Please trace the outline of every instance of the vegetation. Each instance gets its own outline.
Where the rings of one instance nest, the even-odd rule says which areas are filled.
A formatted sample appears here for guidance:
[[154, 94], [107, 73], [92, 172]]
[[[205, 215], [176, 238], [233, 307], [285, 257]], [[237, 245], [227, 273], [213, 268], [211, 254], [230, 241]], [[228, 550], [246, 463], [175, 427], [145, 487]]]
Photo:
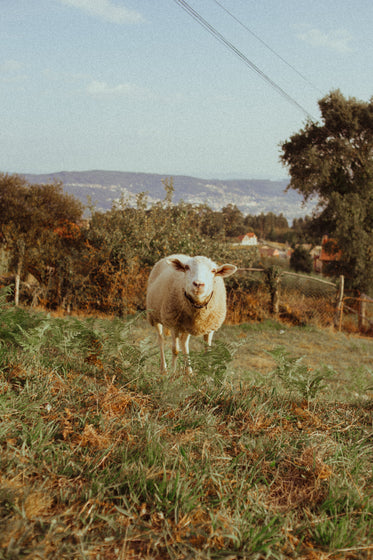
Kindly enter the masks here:
[[0, 174], [0, 241], [11, 254], [10, 265], [15, 274], [15, 301], [19, 302], [19, 286], [21, 277], [25, 271], [32, 272], [40, 282], [45, 284], [48, 273], [52, 267], [62, 284], [63, 280], [59, 270], [68, 258], [67, 247], [63, 241], [66, 237], [78, 235], [76, 223], [81, 219], [83, 209], [81, 205], [74, 197], [64, 194], [60, 184], [44, 185], [28, 185], [23, 179], [16, 175]]
[[[205, 205], [196, 206], [184, 203], [173, 204], [173, 179], [164, 180], [165, 199], [149, 207], [146, 193], [138, 194], [136, 206], [132, 207], [126, 199], [115, 203], [110, 212], [102, 213], [92, 208], [89, 222], [82, 219], [82, 206], [72, 197], [64, 194], [59, 184], [30, 185], [19, 176], [2, 174], [0, 178], [0, 249], [6, 251], [12, 275], [7, 283], [15, 283], [15, 301], [50, 308], [95, 310], [123, 315], [144, 309], [144, 293], [150, 268], [160, 258], [171, 253], [206, 254], [220, 262], [233, 261], [240, 267], [250, 267], [260, 258], [255, 248], [240, 250], [232, 245], [240, 234], [253, 231], [259, 236], [291, 238], [292, 234], [285, 217], [272, 214], [245, 217], [235, 205], [229, 205], [217, 213]], [[302, 227], [297, 223], [297, 236]], [[29, 273], [34, 284], [28, 282]]]
[[[0, 180], [0, 192], [3, 203], [0, 207], [0, 264], [1, 268], [0, 285], [14, 286], [14, 300], [18, 303], [52, 309], [62, 308], [67, 311], [100, 312], [124, 316], [144, 310], [147, 279], [151, 267], [160, 257], [177, 252], [207, 254], [219, 262], [233, 262], [242, 269], [254, 267], [266, 270], [266, 274], [242, 272], [227, 280], [227, 287], [230, 304], [229, 321], [237, 323], [249, 320], [263, 320], [271, 313], [293, 324], [314, 324], [326, 326], [335, 324], [335, 288], [323, 294], [314, 282], [290, 280], [282, 274], [273, 277], [273, 271], [286, 272], [289, 263], [284, 259], [261, 258], [258, 248], [237, 246], [238, 237], [227, 237], [237, 233], [236, 227], [253, 229], [259, 237], [263, 231], [269, 236], [294, 235], [298, 243], [305, 241], [311, 220], [307, 219], [296, 220], [291, 228], [285, 229], [287, 222], [282, 216], [266, 215], [244, 217], [236, 207], [229, 205], [220, 212], [214, 212], [205, 205], [173, 204], [173, 184], [171, 179], [164, 181], [165, 199], [149, 206], [146, 194], [139, 194], [134, 208], [124, 199], [114, 204], [111, 211], [103, 213], [91, 208], [91, 220], [82, 220], [82, 207], [71, 197], [64, 195], [59, 184], [30, 186], [18, 176], [1, 175]], [[310, 260], [303, 246], [296, 244], [291, 263], [296, 270], [309, 271]], [[343, 320], [343, 328], [371, 332], [371, 308], [367, 306], [365, 323]], [[354, 310], [354, 302], [349, 302], [347, 311]]]
[[174, 375], [160, 377], [156, 341], [141, 315], [128, 322], [120, 320], [61, 318], [7, 306], [3, 295], [0, 311], [0, 448], [0, 557], [6, 559], [40, 558], [57, 559], [152, 559], [211, 558], [367, 560], [372, 556], [373, 496], [371, 429], [372, 398], [371, 342], [311, 329], [286, 328], [274, 322], [223, 328], [210, 352], [203, 352], [197, 340], [192, 348], [195, 374], [187, 379], [180, 368]]
[[[373, 552], [372, 401], [372, 341], [290, 324], [310, 323], [319, 308], [334, 316], [334, 286], [317, 287], [319, 304], [305, 310], [305, 297], [294, 296], [295, 275], [284, 276], [277, 266], [267, 266], [260, 280], [238, 274], [227, 281], [230, 309], [227, 320], [241, 325], [225, 325], [208, 352], [198, 340], [192, 342], [191, 355], [195, 374], [186, 378], [182, 368], [162, 378], [159, 373], [159, 357], [155, 337], [142, 314], [148, 271], [158, 259], [173, 252], [206, 253], [220, 262], [229, 261], [248, 269], [260, 259], [255, 249], [235, 247], [230, 242], [250, 230], [259, 237], [296, 244], [319, 240], [323, 232], [335, 239], [343, 257], [337, 264], [353, 288], [366, 292], [372, 284], [373, 182], [373, 102], [362, 103], [333, 92], [319, 102], [324, 125], [310, 122], [283, 146], [283, 160], [291, 172], [291, 186], [307, 197], [319, 195], [319, 215], [294, 221], [291, 228], [282, 215], [244, 216], [234, 204], [215, 212], [205, 205], [172, 204], [173, 180], [164, 181], [165, 199], [150, 207], [145, 193], [138, 196], [135, 209], [124, 199], [105, 214], [92, 209], [90, 223], [82, 219], [83, 208], [58, 185], [28, 185], [20, 176], [0, 174], [0, 247], [7, 252], [17, 304], [21, 279], [23, 301], [52, 310], [59, 308], [109, 312], [132, 319], [58, 317], [8, 304], [10, 289], [0, 291], [0, 559], [169, 559], [194, 558], [202, 560], [225, 558], [327, 560], [369, 560]], [[294, 250], [292, 265], [299, 270], [308, 266], [303, 247]], [[267, 308], [289, 323], [267, 321]], [[28, 288], [28, 273], [38, 282]]]
[[319, 210], [309, 225], [311, 230], [318, 235], [319, 240], [324, 233], [335, 239], [342, 257], [335, 265], [334, 273], [345, 274], [349, 287], [366, 294], [373, 283], [373, 254], [372, 250], [373, 224], [373, 98], [368, 102], [359, 101], [354, 98], [345, 99], [339, 91], [334, 91], [319, 101], [322, 120], [322, 124], [309, 121], [304, 128], [283, 144], [282, 161], [288, 166], [291, 177], [290, 187], [296, 190], [307, 199], [315, 195], [319, 197]]
[[291, 255], [290, 260], [290, 265], [296, 272], [300, 272], [311, 273], [313, 269], [313, 264], [312, 259], [308, 250], [299, 244], [294, 250]]

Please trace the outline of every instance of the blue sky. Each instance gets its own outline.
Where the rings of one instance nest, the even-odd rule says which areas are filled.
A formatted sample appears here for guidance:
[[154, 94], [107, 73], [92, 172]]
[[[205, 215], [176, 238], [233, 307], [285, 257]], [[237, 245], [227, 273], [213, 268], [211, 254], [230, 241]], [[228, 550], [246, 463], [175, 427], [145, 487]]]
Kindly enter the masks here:
[[[0, 172], [31, 173], [99, 169], [195, 176], [206, 178], [284, 178], [288, 173], [279, 161], [280, 144], [305, 125], [306, 114], [282, 96], [239, 58], [208, 33], [173, 0], [0, 0], [0, 105], [1, 117], [0, 140]], [[319, 116], [317, 101], [331, 90], [339, 88], [344, 95], [368, 101], [373, 94], [373, 2], [367, 0], [219, 0], [221, 4], [240, 21], [242, 26], [213, 0], [187, 0], [190, 5], [245, 56], [317, 120]], [[289, 66], [293, 66], [307, 81]]]

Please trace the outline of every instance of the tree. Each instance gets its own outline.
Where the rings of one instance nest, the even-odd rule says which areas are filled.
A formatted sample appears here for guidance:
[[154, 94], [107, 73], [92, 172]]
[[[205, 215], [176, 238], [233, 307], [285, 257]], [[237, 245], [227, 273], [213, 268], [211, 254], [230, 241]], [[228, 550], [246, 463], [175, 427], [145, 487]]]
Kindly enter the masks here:
[[339, 273], [345, 274], [350, 287], [360, 292], [367, 292], [373, 282], [373, 97], [368, 103], [352, 98], [346, 99], [339, 90], [331, 92], [318, 102], [323, 123], [308, 121], [302, 130], [283, 143], [281, 159], [289, 169], [291, 180], [288, 188], [293, 188], [303, 195], [305, 200], [317, 196], [319, 203], [312, 220], [312, 230], [320, 235], [327, 234], [335, 239], [342, 254], [339, 264]]
[[215, 211], [210, 208], [207, 204], [202, 204], [194, 208], [195, 214], [197, 218], [197, 227], [200, 231], [201, 235], [209, 237], [216, 240], [223, 240], [225, 236], [225, 228], [224, 217], [221, 211]]
[[244, 217], [240, 209], [234, 204], [227, 204], [221, 211], [223, 217], [223, 221], [225, 230], [225, 235], [228, 237], [236, 237], [242, 234], [246, 233], [246, 228], [244, 222]]
[[312, 270], [312, 259], [308, 251], [302, 246], [297, 246], [294, 250], [290, 258], [290, 266], [297, 272], [303, 272], [310, 273]]
[[79, 221], [82, 215], [83, 208], [80, 202], [72, 196], [64, 193], [60, 184], [29, 185], [25, 179], [17, 175], [0, 174], [0, 240], [11, 255], [11, 266], [15, 275], [15, 303], [18, 304], [19, 298], [19, 286], [22, 273], [26, 270], [33, 273], [41, 282], [47, 266], [54, 266], [59, 263], [59, 255], [58, 251], [60, 235], [55, 229]]

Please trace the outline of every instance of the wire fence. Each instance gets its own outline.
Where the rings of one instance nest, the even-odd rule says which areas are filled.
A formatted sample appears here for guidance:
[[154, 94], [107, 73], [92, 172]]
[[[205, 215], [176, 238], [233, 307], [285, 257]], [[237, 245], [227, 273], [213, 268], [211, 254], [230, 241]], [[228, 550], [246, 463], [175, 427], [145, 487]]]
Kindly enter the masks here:
[[358, 333], [364, 333], [373, 336], [373, 299], [365, 296], [359, 298], [347, 296], [343, 298], [340, 306], [339, 313], [338, 326], [339, 330]]
[[[344, 280], [343, 276], [333, 282], [317, 276], [301, 274], [280, 270], [275, 265], [264, 268], [239, 268], [236, 274], [226, 280], [228, 301], [227, 320], [228, 324], [237, 324], [274, 318], [282, 322], [298, 326], [312, 325], [319, 327], [332, 327], [345, 332], [358, 333], [373, 337], [373, 299], [365, 295], [358, 298], [344, 293]], [[142, 282], [136, 276], [136, 285], [130, 282], [129, 287], [120, 279], [119, 283], [124, 291], [119, 301], [126, 302], [125, 313], [134, 312], [133, 309], [145, 309], [145, 301], [141, 300], [146, 290], [144, 277]], [[112, 297], [114, 301], [118, 300], [118, 295], [116, 291]], [[32, 301], [40, 294], [34, 294]], [[110, 307], [111, 312], [116, 311]], [[132, 274], [129, 278], [134, 279]]]
[[339, 288], [338, 284], [318, 278], [310, 276], [299, 275], [292, 273], [285, 273], [281, 276], [280, 295], [281, 301], [283, 308], [290, 317], [295, 319], [299, 324], [311, 324], [324, 327], [335, 325]]
[[313, 276], [288, 272], [279, 272], [277, 276], [268, 274], [268, 269], [239, 269], [238, 273], [228, 282], [228, 311], [227, 320], [231, 323], [237, 323], [254, 320], [259, 321], [269, 318], [274, 317], [281, 321], [297, 325], [312, 325], [320, 327], [331, 327], [350, 332], [364, 332], [373, 335], [373, 300], [369, 298], [354, 298], [344, 295], [344, 280], [343, 275], [335, 282]]

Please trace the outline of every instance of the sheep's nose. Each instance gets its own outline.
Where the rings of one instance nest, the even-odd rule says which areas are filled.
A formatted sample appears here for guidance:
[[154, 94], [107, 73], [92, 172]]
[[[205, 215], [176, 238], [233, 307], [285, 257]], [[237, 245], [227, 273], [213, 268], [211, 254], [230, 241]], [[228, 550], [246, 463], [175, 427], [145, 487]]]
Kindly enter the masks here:
[[205, 284], [197, 281], [193, 281], [193, 285], [197, 288], [201, 288], [205, 286]]

